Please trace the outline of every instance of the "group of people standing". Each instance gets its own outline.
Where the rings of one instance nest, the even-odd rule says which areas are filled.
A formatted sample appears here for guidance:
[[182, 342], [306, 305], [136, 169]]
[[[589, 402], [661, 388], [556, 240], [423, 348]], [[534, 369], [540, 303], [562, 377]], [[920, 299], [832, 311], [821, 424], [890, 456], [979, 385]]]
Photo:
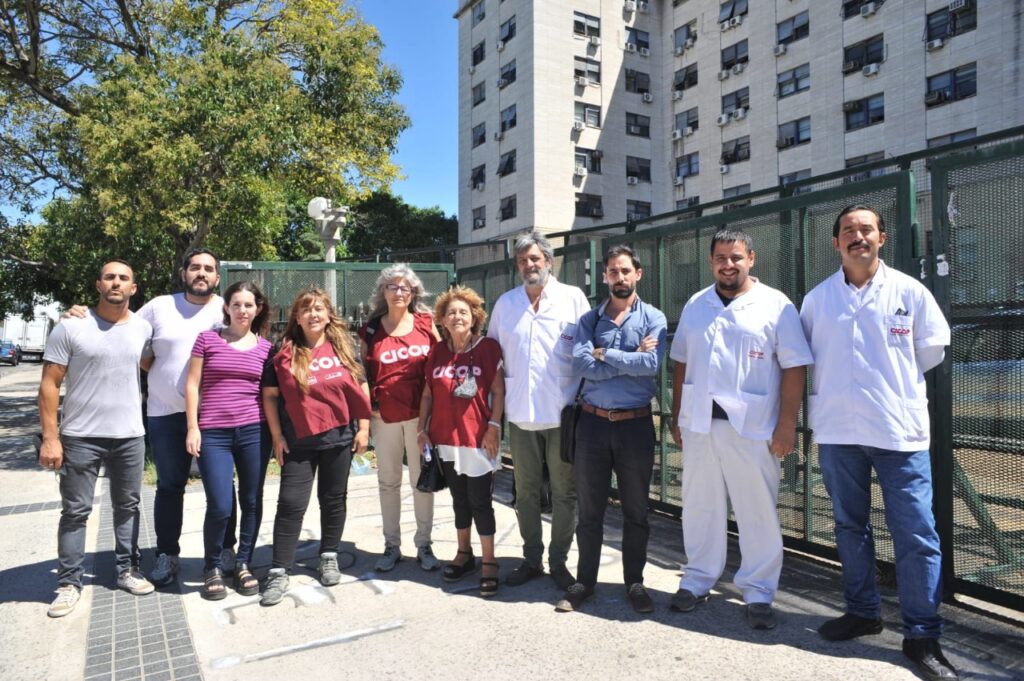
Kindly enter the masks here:
[[[656, 608], [643, 580], [649, 534], [648, 503], [656, 437], [652, 406], [664, 353], [674, 359], [671, 433], [683, 451], [683, 533], [687, 564], [670, 609], [687, 613], [706, 601], [725, 567], [728, 503], [736, 514], [742, 560], [734, 579], [752, 629], [775, 628], [774, 600], [782, 567], [782, 539], [776, 507], [781, 459], [795, 452], [795, 432], [809, 365], [814, 367], [807, 412], [834, 510], [847, 613], [818, 628], [827, 640], [844, 640], [882, 631], [870, 515], [872, 468], [879, 478], [895, 548], [905, 653], [929, 679], [958, 678], [938, 646], [941, 555], [931, 505], [929, 430], [924, 373], [942, 362], [950, 329], [928, 289], [880, 260], [886, 234], [880, 213], [858, 204], [838, 214], [831, 238], [842, 268], [807, 295], [799, 312], [784, 294], [750, 276], [757, 256], [749, 234], [726, 230], [712, 237], [709, 260], [714, 283], [688, 299], [669, 350], [666, 316], [637, 295], [644, 268], [629, 246], [611, 247], [603, 261], [609, 297], [593, 309], [580, 289], [556, 281], [552, 247], [538, 232], [515, 242], [515, 263], [523, 284], [495, 300], [489, 325], [481, 296], [461, 286], [438, 295], [431, 315], [419, 277], [405, 265], [391, 265], [380, 274], [358, 352], [324, 291], [306, 290], [294, 300], [280, 348], [261, 338], [268, 306], [255, 284], [233, 284], [219, 300], [216, 258], [206, 250], [188, 254], [181, 272], [185, 293], [158, 297], [133, 316], [126, 307], [134, 286], [126, 263], [106, 263], [97, 282], [101, 302], [82, 319], [69, 319], [50, 337], [40, 395], [44, 466], [63, 471], [59, 587], [50, 615], [68, 614], [79, 596], [84, 531], [99, 461], [118, 461], [125, 473], [111, 476], [120, 587], [141, 595], [154, 587], [138, 572], [137, 509], [143, 450], [140, 408], [126, 414], [138, 386], [138, 363], [150, 370], [150, 435], [159, 478], [155, 512], [158, 542], [153, 584], [170, 585], [178, 568], [182, 496], [192, 455], [198, 456], [207, 497], [203, 596], [226, 596], [225, 573], [233, 569], [235, 590], [254, 595], [260, 586], [248, 568], [262, 511], [262, 486], [270, 455], [282, 466], [271, 569], [260, 602], [270, 606], [282, 600], [314, 478], [321, 509], [320, 579], [325, 586], [339, 583], [337, 548], [343, 527], [350, 457], [374, 438], [385, 546], [374, 568], [388, 572], [402, 559], [400, 517], [403, 456], [408, 462], [416, 525], [416, 559], [425, 571], [441, 567], [431, 548], [434, 496], [414, 488], [426, 454], [440, 459], [453, 502], [459, 549], [442, 574], [450, 582], [480, 571], [480, 595], [493, 596], [499, 588], [492, 495], [503, 421], [507, 421], [524, 558], [504, 581], [513, 588], [545, 574], [540, 489], [548, 470], [552, 505], [547, 567], [562, 595], [555, 610], [574, 612], [595, 594], [607, 503], [613, 473], [622, 507], [622, 577], [633, 609], [644, 614]], [[100, 413], [95, 371], [108, 371], [119, 360], [119, 418]], [[578, 399], [574, 461], [561, 456], [563, 407]], [[58, 438], [55, 394], [66, 371], [70, 386]], [[239, 547], [234, 555], [233, 476], [238, 472]], [[575, 533], [578, 555], [575, 577], [566, 561]], [[479, 563], [470, 538], [474, 524], [481, 544]]]

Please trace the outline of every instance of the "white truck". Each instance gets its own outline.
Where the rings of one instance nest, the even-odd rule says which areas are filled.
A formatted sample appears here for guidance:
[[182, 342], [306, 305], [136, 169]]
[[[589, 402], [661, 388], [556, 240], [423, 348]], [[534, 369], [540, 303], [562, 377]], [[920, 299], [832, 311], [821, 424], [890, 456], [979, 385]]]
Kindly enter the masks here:
[[21, 360], [33, 360], [41, 362], [47, 338], [53, 327], [58, 323], [60, 315], [60, 306], [54, 302], [48, 305], [36, 305], [32, 319], [26, 321], [21, 315], [14, 314], [4, 318], [0, 324], [0, 339], [13, 342], [21, 347]]

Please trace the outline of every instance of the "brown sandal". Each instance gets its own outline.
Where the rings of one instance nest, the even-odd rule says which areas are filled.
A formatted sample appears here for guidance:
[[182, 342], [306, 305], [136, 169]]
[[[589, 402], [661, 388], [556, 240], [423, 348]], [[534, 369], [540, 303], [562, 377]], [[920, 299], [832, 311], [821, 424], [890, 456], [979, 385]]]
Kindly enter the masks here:
[[233, 584], [234, 588], [240, 595], [247, 596], [251, 596], [257, 594], [259, 590], [259, 583], [246, 564], [240, 563], [235, 565]]
[[227, 596], [226, 586], [223, 578], [223, 574], [220, 568], [213, 568], [204, 573], [204, 583], [201, 592], [201, 596], [207, 600], [221, 600]]

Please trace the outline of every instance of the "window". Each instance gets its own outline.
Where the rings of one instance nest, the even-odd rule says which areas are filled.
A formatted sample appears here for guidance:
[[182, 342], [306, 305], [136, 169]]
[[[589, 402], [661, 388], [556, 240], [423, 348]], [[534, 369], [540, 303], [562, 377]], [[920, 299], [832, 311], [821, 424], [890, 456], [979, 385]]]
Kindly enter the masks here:
[[809, 64], [805, 64], [779, 74], [777, 78], [778, 97], [783, 98], [796, 93], [809, 89], [810, 85], [810, 71]]
[[884, 94], [879, 94], [869, 97], [844, 103], [843, 108], [845, 115], [845, 123], [847, 132], [883, 122], [885, 118], [884, 109]]
[[516, 127], [517, 123], [516, 112], [516, 106], [515, 104], [501, 111], [500, 116], [501, 120], [500, 127], [501, 132], [505, 132], [510, 129]]
[[482, 144], [486, 141], [486, 123], [484, 122], [473, 127], [471, 132], [472, 146], [474, 148]]
[[481, 22], [486, 16], [485, 9], [485, 4], [482, 0], [472, 7], [472, 26], [475, 26]]
[[881, 34], [847, 47], [844, 50], [844, 58], [843, 73], [851, 73], [860, 69], [867, 64], [880, 63], [884, 60], [885, 53], [883, 36]]
[[791, 43], [806, 37], [809, 35], [809, 20], [808, 11], [803, 12], [777, 24], [777, 44], [786, 44]]
[[625, 73], [625, 87], [627, 92], [643, 94], [650, 92], [650, 76], [646, 73], [626, 68]]
[[[882, 160], [885, 158], [883, 151], [879, 151], [847, 159], [845, 163], [846, 167], [850, 168]], [[843, 179], [844, 184], [880, 176], [885, 174], [885, 168], [876, 168], [871, 170], [850, 175]]]
[[577, 56], [574, 60], [574, 75], [577, 77], [585, 77], [592, 83], [600, 83], [601, 75], [600, 62], [596, 60]]
[[516, 62], [514, 59], [502, 66], [501, 65], [499, 76], [499, 87], [504, 87], [516, 81], [517, 74], [516, 71]]
[[938, 147], [957, 142], [968, 140], [975, 138], [977, 133], [975, 128], [931, 138], [927, 142], [927, 147], [930, 148]]
[[630, 27], [626, 27], [627, 37], [626, 43], [635, 45], [637, 49], [649, 49], [650, 45], [648, 32], [635, 29]]
[[627, 220], [638, 220], [647, 218], [651, 216], [651, 202], [627, 200]]
[[963, 99], [976, 94], [976, 63], [971, 63], [953, 70], [934, 75], [927, 79], [927, 93], [924, 101], [928, 107], [936, 106], [948, 101]]
[[883, 4], [884, 0], [874, 0], [872, 3], [871, 0], [843, 0], [842, 7], [842, 15], [844, 19], [860, 15], [862, 7], [869, 4], [874, 4], [875, 6], [879, 6]]
[[722, 97], [722, 114], [730, 114], [739, 108], [749, 108], [749, 87], [744, 87]]
[[575, 35], [586, 37], [600, 36], [600, 19], [596, 17], [588, 15], [578, 12], [574, 12], [574, 24], [573, 29]]
[[602, 218], [604, 214], [602, 204], [602, 197], [599, 195], [577, 193], [575, 197], [575, 214], [579, 217], [587, 217]]
[[626, 133], [630, 135], [650, 138], [650, 117], [626, 112]]
[[694, 210], [690, 210], [682, 213], [678, 213], [677, 216], [680, 219], [693, 219], [702, 216], [702, 210], [698, 207], [700, 203], [700, 196], [690, 196], [685, 199], [677, 200], [675, 203], [676, 210], [682, 210], [690, 208], [694, 208]]
[[486, 207], [479, 207], [473, 209], [472, 213], [473, 217], [472, 229], [480, 229], [486, 226]]
[[680, 113], [675, 116], [675, 128], [681, 130], [682, 130], [688, 127], [695, 131], [699, 128], [698, 117], [698, 108], [695, 107]]
[[575, 102], [575, 120], [582, 121], [587, 125], [593, 127], [600, 127], [601, 123], [601, 107], [597, 105], [588, 104], [581, 102]]
[[782, 149], [809, 142], [811, 139], [811, 121], [810, 116], [785, 123], [778, 126], [777, 148]]
[[479, 104], [485, 101], [486, 97], [485, 87], [485, 83], [481, 82], [472, 88], [472, 103], [474, 107]]
[[499, 26], [499, 40], [506, 43], [516, 35], [516, 16], [514, 15]]
[[737, 43], [726, 48], [721, 51], [721, 67], [723, 71], [731, 68], [737, 64], [746, 63], [749, 61], [748, 52], [748, 41], [745, 39]]
[[472, 64], [474, 67], [480, 63], [485, 59], [485, 41], [482, 41], [473, 47], [472, 52]]
[[[736, 197], [750, 193], [751, 188], [750, 184], [743, 184], [723, 190], [723, 199]], [[745, 200], [732, 202], [722, 206], [723, 212], [747, 206], [751, 203], [749, 199]]]
[[601, 160], [604, 154], [599, 150], [594, 150], [578, 147], [575, 148], [575, 166], [586, 168], [589, 173], [597, 174], [601, 174]]
[[650, 183], [651, 179], [651, 163], [649, 159], [627, 156], [626, 159], [626, 174], [627, 178], [635, 178], [639, 181]]
[[748, 8], [748, 4], [747, 0], [728, 0], [720, 5], [720, 11], [718, 21], [719, 23], [727, 21], [732, 18], [747, 14]]
[[673, 43], [675, 48], [685, 48], [687, 41], [691, 39], [695, 42], [697, 38], [696, 23], [696, 18], [694, 20], [675, 29], [674, 34], [674, 39]]
[[749, 160], [750, 156], [750, 147], [749, 136], [745, 136], [723, 143], [722, 149], [721, 160], [721, 164], [729, 164]]
[[486, 178], [486, 164], [481, 164], [481, 165], [474, 167], [471, 172], [470, 183], [469, 183], [472, 188], [478, 188], [485, 184]]
[[697, 64], [693, 63], [675, 72], [673, 82], [673, 89], [677, 91], [682, 91], [688, 89], [697, 85], [698, 81], [698, 73]]
[[510, 174], [516, 172], [516, 150], [512, 150], [501, 155], [498, 166], [497, 175], [502, 177]]
[[686, 177], [699, 174], [699, 152], [694, 152], [681, 156], [676, 159], [676, 177]]
[[517, 207], [516, 195], [512, 195], [501, 199], [499, 209], [499, 220], [502, 221], [514, 218], [516, 217]]
[[[807, 179], [811, 177], [811, 169], [808, 168], [779, 176], [779, 184], [784, 187], [801, 180]], [[811, 186], [803, 186], [795, 188], [792, 192], [792, 195], [795, 195], [811, 191]]]
[[977, 27], [977, 16], [974, 2], [969, 2], [965, 8], [957, 12], [950, 12], [947, 7], [927, 15], [927, 40], [931, 41], [940, 38], [945, 38], [957, 35], [973, 30]]

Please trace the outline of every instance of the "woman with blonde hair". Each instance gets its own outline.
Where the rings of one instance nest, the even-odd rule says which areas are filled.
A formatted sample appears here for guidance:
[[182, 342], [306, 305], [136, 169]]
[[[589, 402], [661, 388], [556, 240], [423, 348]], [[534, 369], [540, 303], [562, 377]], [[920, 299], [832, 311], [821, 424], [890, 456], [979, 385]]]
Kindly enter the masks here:
[[501, 348], [495, 339], [480, 336], [486, 316], [481, 297], [471, 289], [459, 286], [441, 294], [435, 303], [435, 318], [441, 323], [444, 340], [434, 346], [427, 361], [426, 380], [420, 407], [418, 446], [434, 449], [441, 460], [453, 501], [458, 543], [457, 557], [443, 569], [445, 581], [455, 581], [478, 570], [471, 542], [471, 526], [475, 524], [482, 548], [480, 595], [487, 597], [495, 595], [498, 589], [498, 568], [494, 553], [495, 518], [492, 501], [493, 486], [501, 435], [501, 422], [504, 409], [504, 382]]
[[353, 448], [357, 454], [366, 450], [369, 434], [370, 405], [363, 370], [356, 357], [346, 324], [336, 313], [326, 292], [314, 287], [300, 292], [292, 305], [280, 348], [264, 371], [263, 402], [272, 439], [274, 455], [282, 471], [274, 528], [272, 566], [260, 601], [263, 606], [279, 604], [289, 587], [289, 577], [304, 516], [316, 476], [321, 523], [319, 578], [324, 587], [338, 584], [341, 576], [336, 556], [346, 517], [348, 479]]

